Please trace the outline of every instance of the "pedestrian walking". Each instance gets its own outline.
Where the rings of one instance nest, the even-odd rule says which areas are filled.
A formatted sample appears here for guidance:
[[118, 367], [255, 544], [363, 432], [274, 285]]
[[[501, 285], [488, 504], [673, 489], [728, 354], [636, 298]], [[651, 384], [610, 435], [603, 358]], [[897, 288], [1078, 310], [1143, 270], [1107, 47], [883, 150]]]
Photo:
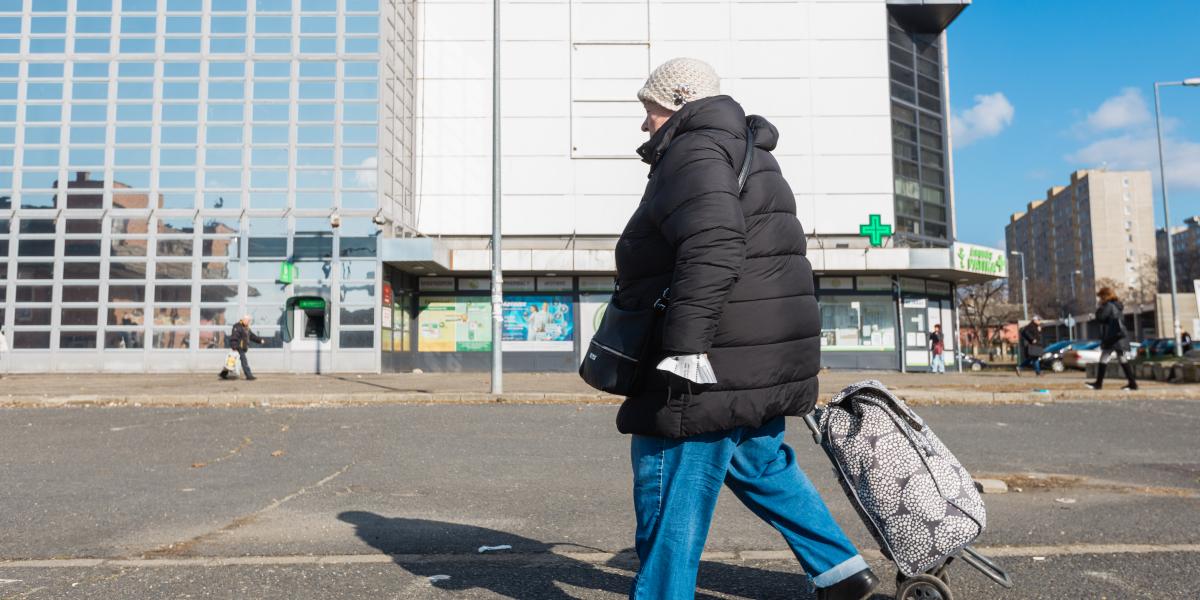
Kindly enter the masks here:
[[[698, 566], [722, 483], [781, 534], [817, 587], [820, 600], [858, 600], [868, 597], [879, 582], [834, 519], [784, 441], [784, 415], [803, 416], [812, 410], [818, 391], [820, 319], [803, 229], [796, 215], [795, 197], [771, 153], [780, 138], [777, 128], [760, 116], [748, 116], [733, 98], [720, 94], [720, 80], [711, 66], [695, 59], [673, 59], [656, 68], [637, 95], [647, 113], [641, 129], [651, 137], [637, 152], [651, 168], [645, 192], [616, 245], [618, 288], [613, 301], [622, 310], [643, 310], [666, 303], [650, 339], [649, 365], [639, 372], [639, 390], [627, 396], [617, 415], [618, 430], [630, 435], [637, 552], [641, 565], [630, 593], [631, 598], [663, 600], [694, 598]], [[750, 167], [743, 186], [738, 175], [748, 160]]]
[[1022, 367], [1032, 365], [1036, 376], [1041, 376], [1041, 364], [1040, 359], [1043, 353], [1041, 320], [1039, 316], [1034, 315], [1031, 321], [1019, 330], [1019, 347], [1018, 364], [1015, 371], [1020, 377]]
[[945, 373], [944, 348], [944, 341], [941, 324], [934, 324], [934, 330], [929, 336], [930, 351], [932, 356], [932, 365], [931, 369], [933, 373]]
[[1181, 335], [1181, 347], [1185, 353], [1190, 351], [1193, 347], [1193, 341], [1191, 335], [1187, 331], [1183, 331]]
[[[244, 376], [248, 381], [257, 379], [252, 373], [247, 357], [249, 343], [263, 344], [264, 340], [250, 329], [252, 318], [248, 313], [234, 324], [229, 339], [229, 347], [238, 353]], [[229, 378], [230, 369], [226, 366], [218, 375], [223, 379]]]
[[1097, 294], [1101, 304], [1096, 313], [1096, 320], [1101, 326], [1101, 355], [1097, 367], [1097, 377], [1095, 382], [1084, 382], [1087, 387], [1097, 390], [1102, 388], [1110, 358], [1114, 353], [1127, 379], [1127, 384], [1121, 389], [1128, 390], [1137, 390], [1138, 385], [1129, 361], [1130, 343], [1123, 321], [1123, 306], [1113, 289], [1106, 286], [1100, 289]]

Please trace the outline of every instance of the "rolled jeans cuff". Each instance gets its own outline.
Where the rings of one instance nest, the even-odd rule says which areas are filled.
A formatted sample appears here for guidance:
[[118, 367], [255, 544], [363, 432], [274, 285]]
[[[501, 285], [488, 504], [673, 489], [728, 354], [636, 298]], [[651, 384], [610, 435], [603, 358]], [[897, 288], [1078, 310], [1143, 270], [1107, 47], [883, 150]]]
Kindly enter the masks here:
[[816, 587], [821, 588], [830, 587], [859, 572], [869, 568], [868, 565], [861, 555], [856, 555], [849, 559], [820, 574], [813, 578], [813, 583]]

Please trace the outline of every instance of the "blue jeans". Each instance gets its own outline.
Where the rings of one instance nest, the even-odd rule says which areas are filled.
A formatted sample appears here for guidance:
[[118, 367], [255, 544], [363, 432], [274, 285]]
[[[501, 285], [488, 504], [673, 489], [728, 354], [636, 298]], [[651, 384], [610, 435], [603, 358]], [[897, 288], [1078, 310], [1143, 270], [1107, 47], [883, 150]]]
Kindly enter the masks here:
[[1040, 375], [1041, 371], [1040, 356], [1036, 357], [1031, 357], [1025, 356], [1023, 361], [1018, 365], [1018, 368], [1024, 367], [1032, 365], [1034, 369], [1036, 374]]
[[636, 549], [641, 565], [629, 596], [634, 599], [674, 600], [694, 598], [700, 559], [722, 483], [728, 486], [749, 509], [778, 530], [816, 586], [828, 587], [869, 567], [829, 512], [814, 486], [796, 464], [794, 451], [784, 443], [784, 417], [779, 417], [756, 429], [742, 428], [679, 439], [633, 436], [631, 447], [636, 518]]
[[932, 373], [945, 373], [945, 366], [944, 355], [940, 354], [934, 354], [932, 357]]

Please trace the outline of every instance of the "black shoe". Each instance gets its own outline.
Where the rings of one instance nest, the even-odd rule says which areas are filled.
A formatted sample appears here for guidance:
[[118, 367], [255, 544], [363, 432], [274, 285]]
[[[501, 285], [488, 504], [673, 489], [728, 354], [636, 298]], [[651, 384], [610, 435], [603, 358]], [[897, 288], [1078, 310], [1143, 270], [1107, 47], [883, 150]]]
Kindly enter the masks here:
[[1124, 386], [1121, 389], [1125, 391], [1137, 391], [1140, 387], [1136, 384], [1128, 384]]
[[1100, 390], [1102, 389], [1101, 385], [1095, 383], [1089, 382], [1085, 382], [1085, 386], [1093, 390]]
[[258, 378], [252, 375], [250, 375], [245, 378], [248, 381], [252, 381], [257, 379]]
[[865, 569], [829, 587], [817, 589], [817, 600], [865, 600], [871, 596], [880, 583], [878, 579], [870, 569]]

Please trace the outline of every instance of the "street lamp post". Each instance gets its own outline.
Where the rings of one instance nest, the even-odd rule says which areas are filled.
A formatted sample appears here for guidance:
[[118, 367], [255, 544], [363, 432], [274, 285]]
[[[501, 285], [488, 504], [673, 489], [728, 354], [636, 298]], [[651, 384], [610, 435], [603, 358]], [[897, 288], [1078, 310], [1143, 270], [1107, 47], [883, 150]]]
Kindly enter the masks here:
[[1010, 255], [1019, 256], [1021, 265], [1022, 295], [1023, 314], [1025, 322], [1029, 320], [1029, 316], [1027, 296], [1027, 281], [1025, 267], [1025, 257], [1023, 252], [1017, 251], [1010, 251]]
[[492, 324], [492, 365], [491, 394], [501, 394], [503, 390], [503, 346], [502, 342], [503, 314], [502, 239], [501, 220], [501, 173], [502, 169], [501, 152], [501, 65], [500, 61], [501, 43], [500, 0], [493, 0], [493, 65], [492, 98], [492, 230], [491, 234], [492, 254], [492, 288], [491, 292]]
[[1160, 87], [1178, 86], [1195, 87], [1200, 86], [1200, 78], [1190, 78], [1182, 81], [1172, 82], [1155, 82], [1154, 87], [1155, 98], [1157, 138], [1160, 163], [1160, 174], [1164, 215], [1164, 224], [1167, 246], [1173, 329], [1174, 349], [1177, 357], [1182, 357], [1181, 330], [1180, 321], [1178, 313], [1178, 305], [1175, 263], [1168, 198], [1168, 189], [1165, 171], [1160, 94]]

